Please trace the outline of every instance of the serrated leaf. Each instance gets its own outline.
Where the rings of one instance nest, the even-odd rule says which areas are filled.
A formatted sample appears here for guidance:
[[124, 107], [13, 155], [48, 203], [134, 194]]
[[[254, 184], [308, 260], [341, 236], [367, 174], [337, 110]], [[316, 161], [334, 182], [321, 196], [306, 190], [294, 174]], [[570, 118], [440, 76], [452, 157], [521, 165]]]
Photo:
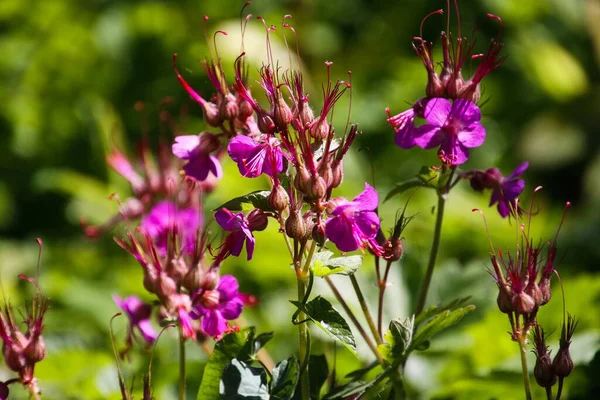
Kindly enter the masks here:
[[217, 342], [209, 358], [205, 368], [199, 390], [197, 396], [197, 400], [218, 400], [220, 397], [220, 380], [226, 366], [230, 363], [232, 359], [236, 358], [242, 350], [246, 341], [246, 334], [242, 332], [234, 332], [224, 336], [222, 339]]
[[354, 337], [347, 322], [331, 304], [331, 303], [319, 295], [312, 300], [304, 304], [297, 301], [291, 301], [291, 303], [297, 306], [301, 311], [305, 312], [310, 319], [321, 329], [336, 340], [342, 344], [356, 356], [356, 346]]
[[455, 325], [468, 313], [475, 309], [474, 305], [463, 307], [452, 311], [448, 310], [442, 311], [417, 330], [412, 343], [411, 348], [420, 348], [435, 335], [448, 328]]
[[266, 211], [274, 211], [269, 202], [270, 191], [266, 190], [259, 190], [230, 200], [227, 202], [216, 208], [212, 211], [217, 211], [223, 208], [225, 208], [231, 211], [249, 211], [256, 208]]
[[359, 255], [331, 258], [333, 253], [325, 250], [320, 252], [315, 255], [311, 267], [315, 276], [323, 277], [334, 274], [349, 275], [353, 274], [362, 265], [363, 257]]
[[272, 400], [290, 400], [293, 398], [299, 378], [299, 363], [295, 357], [291, 357], [282, 361], [275, 366], [272, 371], [271, 390], [270, 392]]
[[253, 400], [269, 400], [269, 395], [267, 385], [267, 378], [265, 370], [261, 367], [254, 367], [244, 362], [234, 358], [224, 369], [222, 377], [220, 381], [220, 398], [223, 400], [238, 400], [242, 399]]

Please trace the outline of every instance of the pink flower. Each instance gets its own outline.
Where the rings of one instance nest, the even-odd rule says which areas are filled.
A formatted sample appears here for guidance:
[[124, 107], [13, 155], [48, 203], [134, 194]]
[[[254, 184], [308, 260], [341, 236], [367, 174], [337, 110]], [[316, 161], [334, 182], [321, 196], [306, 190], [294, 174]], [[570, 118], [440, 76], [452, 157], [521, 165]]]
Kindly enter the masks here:
[[326, 222], [326, 236], [337, 246], [340, 251], [347, 252], [364, 247], [366, 243], [375, 249], [379, 248], [375, 238], [379, 230], [380, 222], [378, 216], [374, 211], [378, 206], [378, 195], [374, 188], [365, 183], [365, 190], [351, 201], [339, 197], [336, 202], [336, 206], [332, 213], [333, 217]]
[[242, 311], [244, 304], [238, 292], [239, 286], [236, 278], [231, 275], [225, 275], [220, 278], [218, 286], [215, 290], [207, 290], [203, 292], [197, 304], [192, 312], [192, 316], [198, 318], [203, 318], [202, 323], [202, 329], [210, 336], [218, 336], [224, 333], [227, 325], [226, 320], [233, 320], [239, 317]]
[[205, 181], [210, 173], [219, 179], [222, 175], [222, 169], [218, 158], [210, 153], [216, 150], [219, 145], [218, 140], [215, 135], [206, 133], [201, 135], [186, 135], [176, 137], [172, 149], [173, 154], [180, 159], [188, 161], [183, 168], [187, 176], [191, 177], [199, 181]]
[[229, 255], [239, 256], [243, 247], [245, 241], [246, 243], [247, 258], [249, 261], [252, 257], [255, 243], [255, 239], [251, 231], [249, 222], [242, 211], [235, 214], [224, 208], [215, 213], [215, 220], [224, 230], [232, 232], [227, 237], [217, 258], [217, 264]]
[[452, 102], [443, 98], [433, 98], [428, 101], [425, 107], [424, 114], [427, 124], [412, 129], [410, 133], [415, 144], [424, 149], [429, 149], [440, 146], [438, 152], [443, 162], [453, 165], [463, 164], [469, 157], [469, 148], [479, 147], [484, 143], [486, 136], [486, 131], [480, 123], [481, 115], [479, 108], [472, 102], [462, 99], [457, 99]]
[[283, 170], [283, 153], [280, 148], [280, 143], [278, 139], [271, 135], [264, 134], [259, 137], [257, 141], [245, 135], [238, 135], [231, 140], [228, 146], [228, 152], [233, 161], [237, 162], [240, 173], [244, 176], [252, 178], [257, 177], [264, 173], [270, 176], [274, 176]]
[[152, 309], [151, 305], [143, 303], [137, 296], [129, 296], [123, 299], [116, 295], [113, 295], [113, 299], [119, 308], [123, 310], [129, 319], [130, 323], [129, 334], [132, 338], [134, 328], [138, 329], [147, 343], [152, 343], [157, 339], [157, 334], [151, 324], [149, 319], [151, 314]]

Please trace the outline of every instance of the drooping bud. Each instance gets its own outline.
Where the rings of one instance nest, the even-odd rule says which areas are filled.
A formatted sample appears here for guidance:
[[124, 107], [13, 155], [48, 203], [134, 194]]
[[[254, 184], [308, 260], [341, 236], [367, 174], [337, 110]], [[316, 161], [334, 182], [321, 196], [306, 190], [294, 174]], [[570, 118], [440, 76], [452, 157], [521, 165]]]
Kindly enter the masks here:
[[220, 142], [218, 136], [211, 133], [205, 132], [200, 135], [198, 148], [200, 152], [204, 154], [208, 154], [213, 152], [217, 150], [220, 146]]
[[206, 123], [212, 127], [218, 127], [224, 122], [219, 111], [219, 107], [215, 104], [211, 102], [206, 102], [203, 107], [205, 116]]
[[249, 227], [251, 231], [261, 231], [267, 228], [268, 222], [268, 218], [266, 214], [260, 209], [256, 208], [251, 211], [247, 216]]
[[238, 119], [244, 121], [253, 115], [254, 111], [250, 103], [244, 99], [240, 97], [240, 99], [238, 103]]
[[280, 98], [277, 103], [272, 109], [272, 113], [274, 117], [274, 120], [280, 130], [285, 130], [291, 122], [293, 118], [292, 111], [283, 98]]
[[143, 271], [143, 285], [146, 290], [150, 293], [156, 293], [156, 285], [158, 277], [156, 271], [156, 270], [152, 264], [148, 264]]
[[322, 224], [316, 224], [313, 226], [312, 233], [312, 238], [319, 246], [323, 246], [326, 240], [325, 223], [320, 223]]
[[329, 185], [333, 188], [336, 188], [340, 186], [343, 181], [344, 176], [344, 172], [343, 165], [341, 160], [335, 160], [332, 164], [332, 178], [331, 185]]
[[278, 212], [281, 212], [286, 209], [289, 204], [289, 197], [287, 192], [282, 185], [277, 185], [273, 187], [273, 188], [269, 197], [269, 203], [272, 208]]
[[34, 364], [44, 359], [46, 352], [46, 348], [45, 343], [42, 336], [38, 335], [31, 340], [25, 349], [24, 353], [27, 359], [30, 363]]
[[485, 173], [481, 171], [474, 171], [471, 176], [470, 179], [470, 184], [473, 189], [478, 192], [483, 192], [486, 187], [484, 183], [485, 175]]
[[220, 116], [223, 120], [230, 121], [235, 119], [238, 115], [238, 105], [236, 99], [234, 95], [230, 93], [226, 94], [221, 101], [220, 106], [219, 113], [220, 111]]
[[0, 400], [7, 400], [9, 395], [9, 388], [7, 384], [3, 382], [0, 382]]
[[304, 220], [301, 215], [299, 211], [294, 211], [290, 213], [290, 214], [285, 223], [285, 230], [287, 235], [291, 238], [298, 240], [302, 239], [306, 233], [306, 228]]
[[515, 310], [512, 299], [513, 299], [514, 295], [513, 291], [510, 286], [506, 285], [502, 285], [504, 286], [499, 286], [499, 290], [497, 298], [497, 303], [499, 310], [503, 313], [508, 314], [514, 312]]
[[522, 315], [529, 314], [534, 311], [536, 305], [535, 301], [531, 296], [524, 292], [517, 293], [512, 297], [512, 302], [515, 312]]
[[265, 113], [261, 113], [263, 114], [258, 115], [258, 118], [257, 125], [261, 133], [273, 134], [275, 131], [275, 125], [271, 117]]

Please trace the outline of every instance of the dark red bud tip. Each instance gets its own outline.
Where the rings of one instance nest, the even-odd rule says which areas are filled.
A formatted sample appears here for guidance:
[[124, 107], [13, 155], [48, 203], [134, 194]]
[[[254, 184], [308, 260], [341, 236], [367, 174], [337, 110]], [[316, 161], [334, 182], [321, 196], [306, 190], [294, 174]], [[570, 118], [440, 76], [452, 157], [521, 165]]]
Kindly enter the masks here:
[[494, 14], [488, 13], [487, 16], [489, 18], [494, 19], [501, 23], [502, 23], [502, 21], [501, 17], [498, 16]]
[[292, 18], [292, 15], [288, 14], [287, 14], [285, 15], [284, 15], [283, 19], [288, 19]]
[[565, 205], [566, 208], [570, 208], [572, 204], [570, 201], [567, 201]]
[[205, 20], [203, 21], [208, 21], [209, 19], [208, 15], [204, 15], [203, 19]]
[[262, 210], [258, 209], [254, 209], [249, 213], [247, 217], [249, 225], [250, 231], [261, 231], [267, 228], [268, 222], [268, 218], [266, 214]]
[[0, 400], [7, 400], [9, 395], [9, 389], [7, 384], [3, 382], [0, 382]]

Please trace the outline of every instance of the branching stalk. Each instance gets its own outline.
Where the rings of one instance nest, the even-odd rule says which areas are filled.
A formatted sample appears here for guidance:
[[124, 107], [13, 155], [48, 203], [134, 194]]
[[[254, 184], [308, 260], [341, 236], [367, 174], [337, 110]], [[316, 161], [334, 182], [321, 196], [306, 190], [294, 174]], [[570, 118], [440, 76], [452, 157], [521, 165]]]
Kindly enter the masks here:
[[354, 274], [351, 274], [350, 277], [352, 284], [368, 324], [372, 334], [375, 340], [378, 345], [383, 343], [376, 326], [366, 301], [359, 286], [358, 282]]

